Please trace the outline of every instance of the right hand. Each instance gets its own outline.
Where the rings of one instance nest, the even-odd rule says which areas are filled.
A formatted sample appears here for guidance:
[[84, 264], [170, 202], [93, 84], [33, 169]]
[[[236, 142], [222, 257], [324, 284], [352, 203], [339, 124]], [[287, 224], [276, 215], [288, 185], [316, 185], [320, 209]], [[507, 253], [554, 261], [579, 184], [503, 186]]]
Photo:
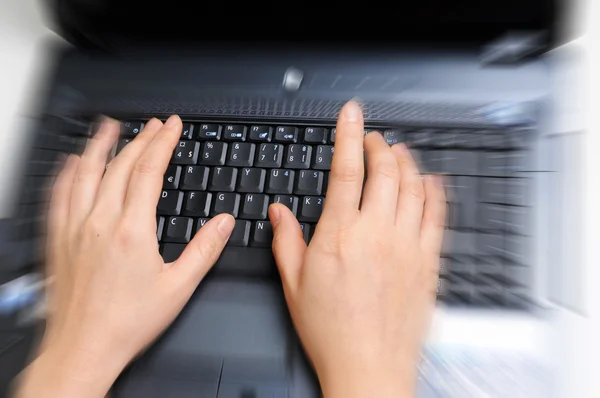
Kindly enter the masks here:
[[[405, 144], [397, 144], [390, 148], [379, 133], [369, 133], [365, 138], [362, 112], [356, 103], [350, 102], [341, 110], [338, 122], [334, 156], [325, 207], [309, 247], [305, 244], [298, 221], [286, 206], [275, 204], [270, 207], [269, 215], [274, 227], [273, 249], [282, 280], [286, 298], [295, 327], [318, 376], [325, 397], [394, 397], [413, 396], [421, 347], [435, 304], [446, 201], [440, 177], [430, 176], [422, 178]], [[364, 168], [363, 145], [366, 153], [368, 175], [362, 196]]]

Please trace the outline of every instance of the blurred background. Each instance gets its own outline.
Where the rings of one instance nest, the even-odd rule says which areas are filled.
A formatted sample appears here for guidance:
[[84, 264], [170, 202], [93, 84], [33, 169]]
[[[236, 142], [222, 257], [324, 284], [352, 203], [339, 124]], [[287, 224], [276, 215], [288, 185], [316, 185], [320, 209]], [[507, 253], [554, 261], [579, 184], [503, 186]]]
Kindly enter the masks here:
[[[114, 3], [75, 2], [72, 10], [62, 1], [4, 0], [0, 3], [0, 119], [5, 122], [0, 134], [0, 394], [5, 394], [12, 379], [27, 364], [45, 316], [43, 258], [39, 250], [43, 237], [43, 197], [59, 152], [79, 152], [95, 115], [105, 113], [139, 127], [151, 116], [163, 117], [176, 111], [199, 132], [205, 120], [216, 126], [252, 125], [257, 114], [219, 116], [211, 99], [243, 80], [245, 97], [255, 85], [269, 86], [261, 94], [289, 104], [289, 120], [257, 117], [267, 125], [292, 124], [304, 132], [303, 113], [311, 113], [311, 102], [327, 101], [313, 112], [329, 131], [341, 103], [359, 94], [364, 103], [368, 127], [381, 129], [388, 142], [406, 141], [425, 172], [446, 174], [450, 211], [441, 267], [440, 299], [422, 366], [419, 397], [600, 397], [593, 359], [598, 352], [597, 331], [596, 254], [598, 211], [593, 207], [598, 197], [595, 121], [597, 30], [590, 22], [598, 7], [594, 2], [534, 2], [519, 15], [519, 8], [510, 2], [476, 6], [474, 2], [447, 2], [439, 13], [409, 2], [396, 4], [398, 14], [416, 15], [419, 28], [398, 16], [397, 37], [412, 34], [418, 39], [405, 46], [390, 46], [389, 22], [377, 24], [382, 38], [367, 39], [366, 22], [348, 21], [354, 27], [342, 43], [343, 55], [314, 56], [310, 48], [325, 49], [324, 41], [278, 40], [286, 33], [252, 18], [242, 24], [222, 18], [213, 30], [201, 18], [213, 18], [208, 12], [183, 16], [178, 6], [155, 12], [146, 5], [126, 4], [114, 18], [106, 17]], [[546, 44], [545, 30], [511, 29], [507, 35], [487, 37], [476, 54], [450, 44], [450, 39], [476, 43], [479, 32], [493, 32], [509, 19], [519, 28], [552, 22], [551, 46]], [[245, 31], [263, 30], [272, 42], [259, 35], [261, 50], [220, 50], [214, 36]], [[280, 91], [278, 65], [305, 66], [305, 90], [296, 102]], [[161, 102], [141, 88], [129, 60], [143, 66], [142, 78], [168, 85], [172, 97]], [[315, 13], [314, 23], [283, 22], [298, 32], [335, 32], [321, 12], [306, 5], [302, 11]], [[211, 60], [245, 67], [227, 69], [222, 85], [211, 86]], [[203, 75], [193, 81], [208, 94], [198, 97], [184, 90], [186, 76]], [[214, 40], [203, 54], [187, 50], [182, 41]], [[154, 19], [171, 21], [176, 30], [165, 33], [151, 25]], [[176, 60], [201, 59], [189, 69], [174, 65]], [[126, 392], [137, 385], [132, 382], [116, 392], [116, 396], [137, 396]], [[71, 113], [72, 103], [86, 103], [85, 112]], [[293, 49], [280, 58], [272, 56], [270, 49]], [[117, 79], [114, 89], [98, 87], [111, 78]], [[433, 32], [449, 29], [446, 42]], [[251, 107], [252, 100], [226, 109]], [[144, 95], [151, 96], [152, 107], [142, 104]], [[119, 49], [114, 43], [124, 36], [126, 45]], [[153, 48], [161, 48], [161, 59], [152, 55]], [[383, 84], [363, 77], [379, 75]], [[333, 44], [338, 35], [324, 34]], [[487, 17], [465, 22], [461, 17]], [[161, 74], [159, 62], [171, 71]], [[134, 135], [124, 127], [123, 138]], [[290, 4], [289, 16], [299, 11]], [[93, 64], [97, 54], [103, 67]], [[178, 46], [164, 45], [175, 38]], [[81, 26], [89, 26], [87, 38]], [[459, 11], [469, 6], [473, 13]], [[338, 9], [350, 8], [342, 2]]]

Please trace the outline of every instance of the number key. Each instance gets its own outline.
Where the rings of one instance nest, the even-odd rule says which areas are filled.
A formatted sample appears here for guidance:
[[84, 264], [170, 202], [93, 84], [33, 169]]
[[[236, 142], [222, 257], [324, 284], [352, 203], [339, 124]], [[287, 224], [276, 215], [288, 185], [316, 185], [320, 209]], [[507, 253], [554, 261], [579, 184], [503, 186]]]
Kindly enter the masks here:
[[215, 166], [220, 166], [225, 164], [225, 161], [227, 152], [228, 144], [223, 142], [214, 142], [210, 141], [204, 143], [201, 155], [200, 163], [204, 165]]
[[312, 149], [310, 146], [298, 144], [288, 145], [286, 153], [284, 164], [284, 168], [301, 169], [308, 169], [310, 164]]
[[227, 165], [231, 166], [242, 167], [251, 167], [253, 163], [255, 152], [255, 144], [240, 142], [236, 142], [229, 144], [229, 155], [227, 161]]
[[320, 145], [317, 146], [312, 168], [319, 170], [331, 170], [332, 159], [334, 151], [334, 146], [328, 145]]
[[173, 154], [171, 163], [176, 164], [189, 165], [197, 163], [200, 146], [199, 142], [189, 141], [179, 141], [179, 143]]
[[256, 161], [254, 166], [260, 168], [277, 168], [281, 167], [282, 160], [283, 156], [283, 145], [279, 144], [261, 144], [257, 156]]

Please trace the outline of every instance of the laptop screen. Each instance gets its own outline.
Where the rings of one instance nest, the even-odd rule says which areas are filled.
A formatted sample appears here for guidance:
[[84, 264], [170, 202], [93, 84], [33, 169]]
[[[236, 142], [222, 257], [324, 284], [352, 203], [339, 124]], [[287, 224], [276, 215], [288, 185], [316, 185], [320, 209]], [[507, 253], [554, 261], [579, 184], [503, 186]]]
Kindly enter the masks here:
[[352, 1], [316, 2], [234, 2], [220, 1], [186, 3], [184, 7], [176, 1], [170, 1], [156, 6], [151, 3], [128, 0], [55, 0], [50, 3], [52, 15], [59, 33], [71, 41], [87, 42], [92, 45], [112, 46], [159, 42], [184, 43], [206, 41], [261, 41], [265, 42], [300, 41], [312, 44], [342, 42], [354, 45], [404, 45], [408, 43], [426, 43], [434, 45], [478, 45], [497, 39], [508, 32], [521, 31], [546, 32], [550, 44], [557, 42], [556, 29], [557, 18], [563, 15], [560, 0], [408, 0], [356, 2]]

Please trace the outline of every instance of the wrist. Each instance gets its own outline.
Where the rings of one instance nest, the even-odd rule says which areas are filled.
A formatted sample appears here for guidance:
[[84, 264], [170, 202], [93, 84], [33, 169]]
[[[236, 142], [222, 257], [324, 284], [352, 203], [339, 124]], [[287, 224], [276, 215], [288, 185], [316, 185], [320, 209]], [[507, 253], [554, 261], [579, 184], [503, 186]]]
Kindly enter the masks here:
[[416, 394], [416, 389], [417, 373], [416, 368], [407, 366], [402, 368], [393, 370], [382, 365], [371, 369], [346, 369], [340, 368], [331, 372], [324, 376], [319, 375], [322, 392], [324, 398], [362, 398], [366, 397], [391, 398], [413, 398]]
[[39, 397], [37, 396], [66, 398], [83, 396], [90, 397], [105, 397], [114, 382], [126, 364], [121, 362], [117, 357], [111, 356], [109, 352], [104, 353], [87, 348], [80, 348], [75, 344], [67, 345], [58, 341], [53, 341], [47, 344], [39, 356], [26, 370], [23, 376], [23, 383], [20, 394], [16, 395], [20, 398]]

